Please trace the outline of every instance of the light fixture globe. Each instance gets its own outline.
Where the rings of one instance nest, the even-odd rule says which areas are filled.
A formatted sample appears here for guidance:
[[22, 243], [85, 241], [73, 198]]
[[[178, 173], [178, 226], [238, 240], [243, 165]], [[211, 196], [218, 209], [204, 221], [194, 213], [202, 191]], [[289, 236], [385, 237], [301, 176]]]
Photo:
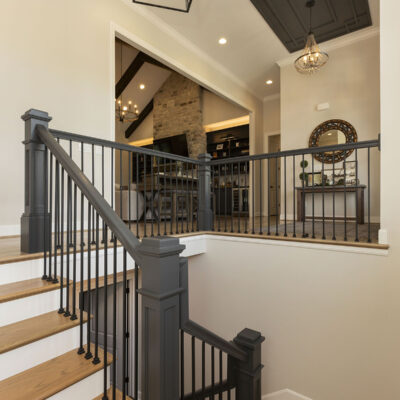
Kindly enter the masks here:
[[312, 74], [317, 71], [324, 66], [327, 62], [329, 58], [328, 54], [320, 50], [318, 45], [312, 32], [310, 32], [307, 38], [306, 45], [301, 56], [297, 58], [294, 64], [297, 71], [303, 74]]

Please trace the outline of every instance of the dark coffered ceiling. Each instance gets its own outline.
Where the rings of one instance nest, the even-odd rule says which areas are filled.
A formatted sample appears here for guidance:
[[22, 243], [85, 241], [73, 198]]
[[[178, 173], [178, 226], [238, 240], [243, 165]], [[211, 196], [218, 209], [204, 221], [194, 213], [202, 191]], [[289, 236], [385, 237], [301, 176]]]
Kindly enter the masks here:
[[[368, 0], [317, 0], [312, 12], [312, 29], [318, 43], [344, 35], [372, 25]], [[309, 11], [305, 6], [306, 0], [250, 0], [263, 17], [287, 49], [291, 52], [297, 51], [304, 47], [305, 43], [305, 38], [309, 30]]]

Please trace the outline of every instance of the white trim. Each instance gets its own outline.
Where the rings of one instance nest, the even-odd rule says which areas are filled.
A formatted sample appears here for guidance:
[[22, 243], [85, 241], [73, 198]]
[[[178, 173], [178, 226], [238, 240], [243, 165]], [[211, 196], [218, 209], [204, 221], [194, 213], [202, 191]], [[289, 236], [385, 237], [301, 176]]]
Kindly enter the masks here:
[[14, 225], [0, 225], [0, 237], [5, 236], [9, 236], [20, 235], [20, 225], [18, 224]]
[[313, 400], [310, 398], [293, 391], [289, 389], [284, 389], [279, 391], [268, 394], [263, 396], [262, 399], [265, 400], [269, 399], [270, 400]]
[[276, 93], [276, 94], [269, 95], [263, 98], [263, 102], [267, 102], [275, 100], [280, 99], [280, 93]]
[[[328, 52], [353, 44], [357, 42], [371, 38], [379, 35], [380, 31], [379, 27], [369, 27], [331, 40], [321, 43], [321, 50]], [[276, 62], [277, 65], [282, 68], [291, 64], [301, 55], [302, 51], [301, 49], [287, 57]]]
[[276, 130], [274, 131], [264, 132], [264, 136], [270, 136], [279, 135], [281, 134], [281, 130]]
[[[257, 98], [260, 99], [254, 91], [243, 81], [230, 70], [228, 68], [217, 62], [209, 55], [167, 23], [149, 9], [132, 3], [125, 0], [121, 0], [136, 12], [141, 15], [154, 24], [166, 33], [171, 36], [185, 48], [189, 49], [208, 64], [230, 78], [234, 82]], [[169, 66], [176, 66], [175, 62]]]
[[249, 237], [237, 237], [220, 235], [206, 234], [206, 238], [214, 240], [261, 244], [268, 246], [275, 246], [292, 247], [316, 250], [321, 251], [321, 250], [348, 253], [353, 253], [370, 255], [381, 256], [387, 256], [390, 252], [386, 249], [379, 249], [363, 247], [335, 245], [317, 243], [303, 242], [291, 241], [268, 239], [260, 239]]
[[379, 244], [389, 244], [388, 230], [380, 228], [378, 232], [378, 240]]

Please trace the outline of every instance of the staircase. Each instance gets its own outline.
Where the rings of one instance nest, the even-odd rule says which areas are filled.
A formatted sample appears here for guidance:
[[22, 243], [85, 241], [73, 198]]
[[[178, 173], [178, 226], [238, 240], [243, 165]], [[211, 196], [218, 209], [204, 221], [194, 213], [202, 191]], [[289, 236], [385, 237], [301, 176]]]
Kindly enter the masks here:
[[[29, 260], [0, 265], [2, 279], [0, 287], [0, 399], [28, 399], [32, 400], [47, 399], [87, 399], [102, 398], [103, 384], [103, 363], [94, 364], [77, 353], [79, 346], [79, 319], [72, 320], [58, 313], [61, 292], [65, 299], [65, 281], [62, 293], [60, 283], [55, 284], [42, 279], [42, 271], [37, 260]], [[83, 313], [84, 338], [86, 338], [87, 314]], [[113, 362], [110, 354], [106, 359], [109, 365]], [[100, 360], [105, 359], [100, 348]], [[19, 280], [12, 280], [17, 276]], [[118, 390], [118, 395], [122, 398]]]

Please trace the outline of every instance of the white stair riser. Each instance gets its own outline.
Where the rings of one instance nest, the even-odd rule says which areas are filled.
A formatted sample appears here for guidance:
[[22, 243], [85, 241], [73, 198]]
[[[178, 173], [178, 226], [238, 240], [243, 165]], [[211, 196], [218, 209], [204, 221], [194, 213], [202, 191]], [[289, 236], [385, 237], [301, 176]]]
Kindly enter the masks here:
[[[37, 259], [35, 260], [24, 261], [0, 265], [0, 285], [26, 280], [36, 278], [42, 277], [44, 269], [44, 259]], [[117, 250], [117, 271], [121, 272], [123, 268], [123, 250], [120, 246]], [[99, 276], [104, 276], [104, 250], [99, 250]], [[109, 249], [108, 254], [108, 274], [112, 273], [113, 263], [113, 249]], [[76, 275], [78, 282], [80, 279], [81, 255], [77, 252], [76, 261]], [[94, 276], [96, 261], [95, 251], [91, 251], [91, 275], [92, 279]], [[85, 251], [84, 256], [84, 279], [87, 279], [88, 273], [88, 255]], [[128, 254], [127, 259], [127, 268], [130, 269], [134, 268], [134, 263], [132, 258]], [[58, 257], [57, 266], [57, 275], [61, 277], [61, 257]], [[70, 280], [72, 279], [73, 267], [73, 257], [71, 253], [70, 257]], [[64, 264], [63, 268], [64, 274], [64, 278], [66, 278], [67, 260], [67, 255], [64, 255]], [[54, 257], [52, 263], [52, 273], [54, 270]], [[49, 268], [47, 262], [47, 269]]]
[[[0, 303], [0, 326], [8, 325], [16, 322], [37, 316], [52, 311], [58, 310], [60, 305], [60, 289], [42, 293], [11, 301]], [[65, 303], [65, 289], [63, 289], [64, 295], [64, 305]]]
[[[91, 400], [95, 398], [100, 395], [103, 391], [103, 379], [104, 375], [103, 370], [101, 370], [80, 381], [58, 393], [48, 398], [48, 400], [69, 400], [73, 399], [86, 400]], [[110, 374], [110, 367], [108, 367], [108, 371], [107, 376], [108, 377], [107, 388], [111, 387], [109, 378]]]
[[[0, 356], [0, 381], [54, 358], [79, 347], [80, 343], [80, 326], [75, 327], [67, 330], [50, 336], [26, 345], [2, 354]], [[84, 324], [83, 329], [84, 334], [83, 336], [84, 344], [86, 344], [86, 324]]]

